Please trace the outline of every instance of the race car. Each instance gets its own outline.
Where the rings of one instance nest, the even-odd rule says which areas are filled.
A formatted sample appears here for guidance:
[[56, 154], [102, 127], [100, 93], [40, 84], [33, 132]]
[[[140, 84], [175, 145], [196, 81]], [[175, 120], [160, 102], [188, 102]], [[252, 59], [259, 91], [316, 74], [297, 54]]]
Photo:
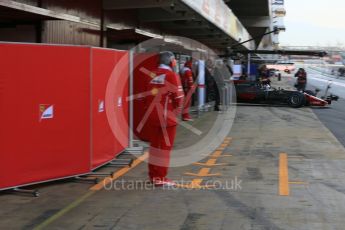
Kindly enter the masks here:
[[234, 82], [238, 102], [252, 103], [265, 104], [276, 104], [287, 105], [294, 108], [299, 108], [305, 106], [321, 106], [321, 107], [329, 105], [334, 101], [338, 101], [338, 96], [331, 95], [323, 98], [318, 98], [314, 92], [310, 91], [301, 92], [294, 90], [288, 90], [272, 88], [268, 86], [263, 86], [258, 82], [238, 80]]

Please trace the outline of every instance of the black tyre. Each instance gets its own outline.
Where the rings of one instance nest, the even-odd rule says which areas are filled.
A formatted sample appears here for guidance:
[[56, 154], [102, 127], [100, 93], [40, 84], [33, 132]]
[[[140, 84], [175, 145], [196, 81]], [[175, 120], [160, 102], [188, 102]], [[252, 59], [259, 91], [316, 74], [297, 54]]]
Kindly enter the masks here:
[[295, 108], [299, 108], [305, 105], [306, 103], [305, 95], [304, 94], [299, 92], [294, 92], [296, 93], [293, 93], [289, 96], [288, 101], [288, 105], [291, 107]]

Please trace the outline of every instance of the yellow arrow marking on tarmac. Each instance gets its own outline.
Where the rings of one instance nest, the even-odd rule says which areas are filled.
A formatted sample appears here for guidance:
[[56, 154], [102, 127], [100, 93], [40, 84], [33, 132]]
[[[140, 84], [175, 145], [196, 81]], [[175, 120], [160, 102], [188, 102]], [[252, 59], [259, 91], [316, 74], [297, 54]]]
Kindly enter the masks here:
[[52, 216], [45, 220], [33, 229], [36, 230], [47, 229], [49, 225], [63, 216], [87, 200], [90, 196], [94, 195], [97, 191], [101, 190], [108, 184], [115, 180], [124, 175], [131, 170], [136, 167], [148, 158], [148, 153], [146, 152], [134, 161], [131, 167], [129, 167], [123, 168], [116, 172], [112, 177], [108, 177], [106, 178], [100, 183], [92, 187], [89, 192], [82, 196], [65, 207]]
[[177, 185], [178, 188], [195, 189], [200, 189], [212, 188], [216, 187], [213, 185], [205, 186], [201, 185], [203, 181], [203, 179], [193, 179], [191, 183], [186, 185], [182, 184], [181, 185]]
[[216, 151], [211, 155], [208, 156], [214, 158], [227, 157], [232, 157], [232, 155], [222, 155], [223, 152], [219, 150]]
[[213, 154], [209, 155], [207, 154], [203, 154], [203, 156], [207, 157], [216, 158], [226, 157], [230, 157], [234, 156], [230, 154], [222, 155], [223, 151], [219, 150], [216, 150]]
[[279, 195], [282, 196], [289, 196], [290, 192], [289, 188], [288, 169], [288, 158], [286, 153], [281, 153], [279, 159]]
[[228, 147], [228, 144], [221, 144], [220, 147], [223, 148], [224, 148]]
[[108, 177], [106, 178], [101, 182], [94, 186], [89, 189], [92, 191], [97, 191], [101, 190], [114, 181], [120, 177], [124, 175], [131, 170], [136, 167], [148, 158], [148, 152], [146, 152], [135, 160], [134, 161], [131, 167], [129, 167], [123, 168], [118, 171], [114, 173], [112, 177]]
[[222, 155], [222, 151], [216, 151], [210, 156], [215, 157], [220, 157], [218, 156]]
[[209, 168], [203, 168], [199, 171], [200, 172], [196, 174], [194, 173], [190, 173], [188, 172], [184, 174], [190, 176], [203, 177], [210, 177], [215, 176], [219, 176], [223, 175], [219, 173], [214, 174], [210, 174], [210, 170], [212, 169]]
[[193, 164], [196, 165], [209, 167], [216, 166], [223, 166], [227, 164], [223, 163], [216, 164], [216, 160], [218, 159], [210, 159], [205, 163], [202, 163], [198, 162]]
[[224, 144], [230, 145], [232, 141], [233, 140], [224, 140], [223, 143]]
[[229, 157], [233, 157], [233, 155], [227, 155], [215, 156], [211, 155], [210, 157], [212, 158], [216, 158]]

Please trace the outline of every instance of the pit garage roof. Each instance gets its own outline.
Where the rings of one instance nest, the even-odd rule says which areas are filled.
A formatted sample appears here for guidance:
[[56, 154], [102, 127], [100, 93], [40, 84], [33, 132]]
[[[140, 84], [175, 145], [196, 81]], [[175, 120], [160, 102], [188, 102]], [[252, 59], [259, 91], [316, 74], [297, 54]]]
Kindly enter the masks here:
[[11, 25], [17, 23], [21, 24], [37, 22], [43, 20], [63, 20], [81, 23], [96, 27], [100, 27], [97, 24], [84, 20], [77, 16], [61, 13], [54, 11], [35, 6], [30, 5], [10, 0], [0, 0], [0, 20], [1, 26]]
[[243, 24], [249, 33], [253, 37], [259, 37], [255, 40], [256, 46], [260, 44], [262, 39], [260, 35], [264, 34], [271, 25], [272, 20], [270, 0], [224, 0], [225, 2]]
[[[326, 51], [322, 50], [234, 50], [233, 53], [225, 55], [220, 55], [220, 57], [222, 57], [226, 58], [231, 57], [233, 58], [237, 56], [237, 54], [248, 55], [246, 54], [251, 54], [251, 60], [254, 61], [262, 63], [264, 62], [267, 63], [276, 63], [281, 57], [282, 56], [288, 56], [291, 58], [296, 56], [300, 56], [301, 58], [308, 57], [318, 57], [318, 58], [327, 56], [328, 54]], [[267, 55], [271, 55], [272, 56], [267, 56]]]
[[[117, 21], [126, 24], [125, 30], [131, 29], [134, 31], [137, 29], [156, 33], [162, 36], [181, 36], [194, 39], [222, 53], [229, 47], [242, 41], [251, 39], [251, 36], [234, 13], [227, 6], [223, 0], [103, 0], [105, 15], [121, 15], [117, 17]], [[100, 29], [102, 26], [73, 15], [65, 14], [39, 7], [29, 5], [10, 0], [0, 0], [0, 22], [2, 26], [6, 26], [6, 23], [24, 23], [37, 22], [41, 20], [66, 20], [90, 25]], [[255, 42], [247, 42], [239, 48], [252, 50], [256, 48]], [[112, 27], [105, 26], [109, 29]], [[252, 6], [247, 8], [253, 8]]]
[[[251, 36], [235, 15], [225, 4], [223, 0], [130, 0], [104, 0], [104, 7], [108, 14], [118, 14], [120, 10], [126, 10], [130, 15], [134, 10], [136, 17], [136, 22], [132, 26], [144, 30], [148, 27], [151, 31], [155, 31], [161, 35], [170, 35], [181, 36], [194, 39], [216, 50], [223, 51], [232, 45], [245, 40], [249, 40]], [[241, 49], [255, 49], [255, 42], [249, 42], [242, 45]]]
[[304, 56], [310, 56], [323, 57], [328, 55], [328, 53], [322, 50], [244, 50], [240, 51], [236, 51], [236, 52], [244, 54], [270, 54], [285, 55]]

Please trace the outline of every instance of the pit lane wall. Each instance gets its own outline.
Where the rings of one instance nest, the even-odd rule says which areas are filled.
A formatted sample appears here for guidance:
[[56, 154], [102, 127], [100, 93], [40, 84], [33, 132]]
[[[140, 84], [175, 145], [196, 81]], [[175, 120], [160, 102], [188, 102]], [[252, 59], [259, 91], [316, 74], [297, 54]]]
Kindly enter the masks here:
[[[114, 85], [116, 94], [106, 102], [106, 90], [109, 79], [115, 74], [126, 84], [128, 80], [128, 74], [125, 70], [115, 73], [113, 70], [120, 59], [129, 53], [122, 51], [95, 49], [90, 47], [41, 45], [0, 43], [0, 64], [0, 160], [0, 190], [65, 178], [85, 174], [111, 160], [128, 146], [128, 109], [127, 102], [128, 88]], [[113, 133], [109, 125], [106, 113], [105, 104], [113, 104], [114, 117], [118, 132], [122, 132], [126, 139], [118, 139]]]

